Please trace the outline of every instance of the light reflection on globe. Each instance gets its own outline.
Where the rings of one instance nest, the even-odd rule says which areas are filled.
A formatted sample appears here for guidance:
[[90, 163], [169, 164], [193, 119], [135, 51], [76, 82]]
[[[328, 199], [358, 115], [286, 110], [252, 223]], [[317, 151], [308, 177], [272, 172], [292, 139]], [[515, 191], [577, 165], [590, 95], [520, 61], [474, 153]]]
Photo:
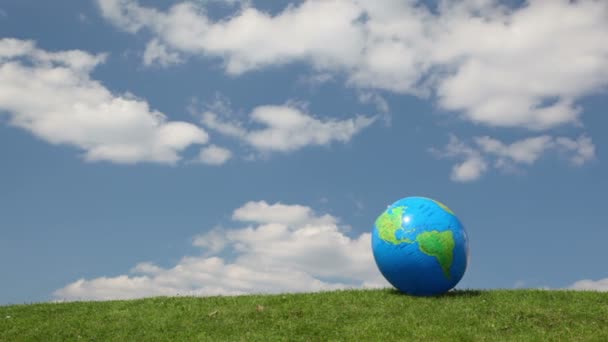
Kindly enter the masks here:
[[429, 198], [419, 197], [408, 197], [397, 201], [391, 205], [379, 216], [375, 222], [372, 234], [372, 250], [377, 266], [387, 281], [400, 291], [409, 295], [422, 296], [440, 295], [452, 289], [460, 280], [464, 274], [466, 269], [469, 250], [467, 234], [462, 224], [452, 211], [442, 203]]

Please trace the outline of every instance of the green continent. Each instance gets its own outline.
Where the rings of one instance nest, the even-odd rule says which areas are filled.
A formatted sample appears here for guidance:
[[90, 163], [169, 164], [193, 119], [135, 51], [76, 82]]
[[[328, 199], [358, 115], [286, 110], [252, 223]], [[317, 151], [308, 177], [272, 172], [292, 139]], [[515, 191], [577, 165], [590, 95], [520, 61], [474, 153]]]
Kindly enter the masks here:
[[413, 241], [407, 238], [399, 239], [396, 238], [396, 232], [400, 229], [402, 229], [402, 217], [407, 207], [403, 206], [393, 208], [392, 210], [386, 210], [376, 221], [376, 225], [380, 238], [385, 241], [396, 245], [402, 243], [412, 243]]
[[440, 232], [435, 230], [421, 233], [416, 237], [420, 250], [425, 254], [436, 257], [445, 275], [448, 279], [452, 278], [449, 271], [453, 261], [453, 252], [455, 245], [453, 234], [451, 230]]

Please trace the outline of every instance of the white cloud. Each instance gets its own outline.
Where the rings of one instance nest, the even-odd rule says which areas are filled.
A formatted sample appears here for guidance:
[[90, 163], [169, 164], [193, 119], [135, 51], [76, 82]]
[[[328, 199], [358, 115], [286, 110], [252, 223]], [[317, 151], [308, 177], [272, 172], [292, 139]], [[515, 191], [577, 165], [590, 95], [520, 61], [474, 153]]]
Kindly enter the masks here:
[[591, 160], [595, 159], [595, 146], [592, 142], [591, 138], [587, 136], [582, 136], [575, 140], [565, 137], [561, 137], [557, 138], [555, 142], [559, 149], [565, 150], [567, 152], [573, 152], [570, 161], [575, 165], [581, 165]]
[[390, 110], [388, 103], [382, 96], [373, 92], [366, 91], [358, 93], [358, 99], [361, 103], [368, 104], [373, 104], [379, 112], [384, 113], [388, 113]]
[[474, 139], [479, 148], [485, 153], [497, 156], [499, 165], [501, 165], [510, 161], [526, 164], [533, 164], [543, 153], [546, 150], [553, 146], [553, 138], [550, 136], [545, 135], [541, 136], [528, 138], [517, 141], [509, 145], [506, 145], [499, 141], [488, 136], [478, 137]]
[[487, 170], [487, 164], [482, 158], [478, 157], [471, 157], [458, 164], [453, 167], [450, 178], [451, 180], [459, 182], [467, 182], [471, 181], [476, 180]]
[[465, 144], [456, 137], [451, 134], [449, 143], [442, 150], [431, 148], [430, 152], [440, 158], [452, 158], [463, 159], [463, 161], [453, 166], [450, 179], [457, 182], [468, 182], [476, 180], [487, 170], [487, 164], [478, 150], [472, 148]]
[[193, 245], [201, 248], [205, 251], [205, 255], [207, 256], [216, 254], [222, 251], [228, 245], [228, 240], [223, 229], [218, 227], [217, 227], [202, 235], [196, 236], [193, 240]]
[[206, 112], [202, 114], [202, 118], [201, 122], [208, 128], [212, 130], [216, 131], [224, 135], [230, 136], [238, 138], [242, 138], [246, 137], [248, 133], [245, 127], [239, 122], [235, 122], [221, 121], [218, 117], [218, 115], [212, 112]]
[[258, 202], [249, 202], [243, 206], [235, 210], [232, 216], [233, 220], [245, 222], [253, 222], [262, 224], [273, 223], [285, 224], [289, 225], [306, 223], [335, 225], [337, 222], [336, 218], [330, 215], [317, 216], [310, 207], [299, 205], [286, 205], [279, 203], [270, 205], [263, 200]]
[[151, 263], [147, 262], [143, 262], [138, 264], [134, 267], [131, 270], [132, 273], [137, 274], [153, 274], [162, 271], [162, 268], [159, 267]]
[[595, 291], [599, 291], [608, 292], [608, 278], [604, 278], [596, 281], [587, 279], [578, 281], [573, 284], [569, 287], [570, 289], [579, 290]]
[[[105, 55], [94, 55], [78, 50], [58, 52], [49, 52], [35, 48], [34, 42], [3, 38], [0, 42], [0, 109], [9, 113], [9, 124], [25, 129], [49, 143], [71, 145], [83, 150], [85, 159], [89, 161], [109, 161], [119, 163], [155, 162], [173, 164], [181, 159], [180, 152], [193, 144], [205, 144], [208, 140], [208, 135], [201, 127], [185, 122], [169, 121], [164, 114], [150, 109], [148, 103], [129, 94], [118, 95], [112, 93], [98, 82], [90, 78], [91, 71], [105, 59]], [[360, 116], [344, 120], [320, 120], [291, 105], [279, 106], [261, 106], [254, 109], [249, 117], [264, 128], [247, 130], [241, 124], [221, 121], [211, 112], [205, 114], [203, 122], [210, 128], [224, 134], [238, 138], [262, 152], [276, 151], [289, 152], [311, 145], [326, 145], [332, 142], [348, 142], [356, 134], [373, 123], [376, 118]], [[199, 161], [216, 165], [222, 164], [233, 155], [228, 149], [211, 146], [200, 150]], [[177, 62], [169, 55], [156, 53], [147, 57], [149, 62], [163, 64]], [[220, 98], [216, 101], [214, 109], [226, 110], [226, 101]]]
[[273, 106], [269, 105], [255, 108], [250, 114], [250, 118], [253, 122], [266, 126], [261, 129], [246, 129], [242, 123], [225, 121], [220, 120], [215, 113], [207, 112], [202, 115], [202, 123], [208, 128], [229, 136], [238, 138], [260, 151], [265, 152], [279, 151], [284, 152], [293, 151], [311, 145], [327, 145], [334, 141], [341, 142], [348, 142], [356, 134], [373, 123], [377, 119], [373, 117], [357, 116], [352, 119], [340, 120], [323, 120], [317, 119], [299, 109], [289, 105], [281, 106]]
[[206, 16], [204, 4], [192, 2], [180, 3], [164, 11], [142, 6], [135, 0], [98, 0], [102, 15], [119, 28], [129, 32], [148, 30], [167, 48], [183, 53], [222, 58], [227, 73], [238, 74], [265, 67], [295, 62], [308, 62], [314, 67], [315, 73], [345, 75], [347, 83], [362, 88], [373, 88], [422, 96], [435, 95], [441, 108], [461, 113], [462, 118], [484, 125], [544, 129], [567, 123], [577, 123], [582, 109], [575, 103], [583, 96], [605, 90], [608, 85], [608, 45], [604, 42], [608, 32], [608, 3], [604, 1], [533, 1], [516, 8], [510, 8], [492, 0], [474, 1], [442, 1], [436, 13], [418, 2], [395, 0], [306, 0], [272, 16], [249, 5], [240, 6], [231, 17], [216, 21]]
[[36, 48], [33, 42], [14, 39], [1, 39], [0, 44], [0, 110], [8, 112], [9, 124], [21, 128], [50, 143], [74, 146], [84, 151], [84, 158], [89, 161], [108, 161], [118, 163], [154, 162], [172, 164], [181, 159], [179, 153], [190, 145], [207, 143], [208, 135], [204, 130], [190, 123], [168, 120], [164, 114], [150, 109], [148, 103], [129, 94], [115, 95], [98, 82], [90, 78], [90, 72], [105, 59], [105, 55], [94, 55], [78, 50], [55, 52], [49, 52]]
[[201, 149], [198, 159], [200, 162], [211, 165], [222, 165], [231, 158], [232, 154], [230, 150], [215, 145], [211, 145]]
[[515, 170], [517, 166], [534, 164], [543, 154], [550, 150], [555, 150], [569, 157], [573, 165], [580, 166], [595, 158], [595, 147], [590, 138], [584, 135], [575, 140], [567, 137], [554, 137], [546, 135], [528, 138], [508, 144], [487, 136], [472, 138], [476, 146], [473, 147], [464, 143], [454, 136], [450, 136], [450, 142], [442, 149], [429, 149], [433, 154], [440, 158], [461, 159], [462, 161], [454, 166], [452, 170], [451, 179], [460, 182], [469, 182], [479, 179], [488, 169], [488, 164], [492, 161], [495, 168], [507, 171]]
[[152, 39], [147, 45], [144, 52], [143, 57], [143, 61], [144, 65], [149, 66], [157, 64], [158, 65], [165, 67], [170, 65], [182, 63], [182, 60], [177, 52], [172, 52], [168, 50], [166, 46], [161, 43], [156, 39]]
[[[370, 233], [362, 234], [356, 238], [349, 238], [338, 224], [338, 219], [329, 215], [317, 215], [311, 208], [299, 205], [271, 204], [264, 202], [250, 202], [234, 211], [232, 219], [253, 223], [247, 227], [232, 229], [216, 228], [195, 238], [194, 245], [203, 248], [204, 256], [182, 258], [173, 268], [163, 268], [151, 263], [140, 263], [131, 270], [131, 275], [78, 280], [56, 291], [55, 298], [65, 300], [100, 300], [133, 298], [162, 295], [228, 295], [256, 293], [305, 292], [355, 287], [371, 287], [388, 286], [375, 265], [371, 251]], [[217, 254], [226, 249], [235, 256], [231, 260], [220, 258]]]

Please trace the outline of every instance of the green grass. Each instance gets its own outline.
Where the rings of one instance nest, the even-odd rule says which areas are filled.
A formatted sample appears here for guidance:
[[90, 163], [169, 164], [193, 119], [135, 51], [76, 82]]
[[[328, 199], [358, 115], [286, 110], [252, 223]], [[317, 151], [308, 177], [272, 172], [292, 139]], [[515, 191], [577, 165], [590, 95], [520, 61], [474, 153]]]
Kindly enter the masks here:
[[196, 298], [188, 297], [163, 297], [126, 301], [55, 303], [4, 306], [0, 308], [0, 341], [185, 341], [189, 340], [216, 341], [386, 341], [409, 340], [438, 341], [529, 341], [608, 341], [608, 293], [563, 291], [524, 290], [456, 291], [440, 297], [416, 298], [400, 294], [392, 289], [377, 290], [355, 290], [299, 294]]

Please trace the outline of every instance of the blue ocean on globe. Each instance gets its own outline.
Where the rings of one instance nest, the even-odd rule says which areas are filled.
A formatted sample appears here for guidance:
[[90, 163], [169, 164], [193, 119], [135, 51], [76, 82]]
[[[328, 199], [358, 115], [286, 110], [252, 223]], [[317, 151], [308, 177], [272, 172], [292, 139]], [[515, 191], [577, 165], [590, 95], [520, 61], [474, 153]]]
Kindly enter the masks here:
[[417, 296], [430, 296], [443, 294], [453, 288], [462, 278], [466, 270], [469, 252], [468, 239], [465, 229], [452, 210], [440, 202], [429, 198], [421, 197], [408, 197], [399, 200], [392, 204], [379, 216], [375, 222], [372, 234], [372, 250], [375, 261], [380, 271], [387, 281], [400, 291], [407, 294]]

